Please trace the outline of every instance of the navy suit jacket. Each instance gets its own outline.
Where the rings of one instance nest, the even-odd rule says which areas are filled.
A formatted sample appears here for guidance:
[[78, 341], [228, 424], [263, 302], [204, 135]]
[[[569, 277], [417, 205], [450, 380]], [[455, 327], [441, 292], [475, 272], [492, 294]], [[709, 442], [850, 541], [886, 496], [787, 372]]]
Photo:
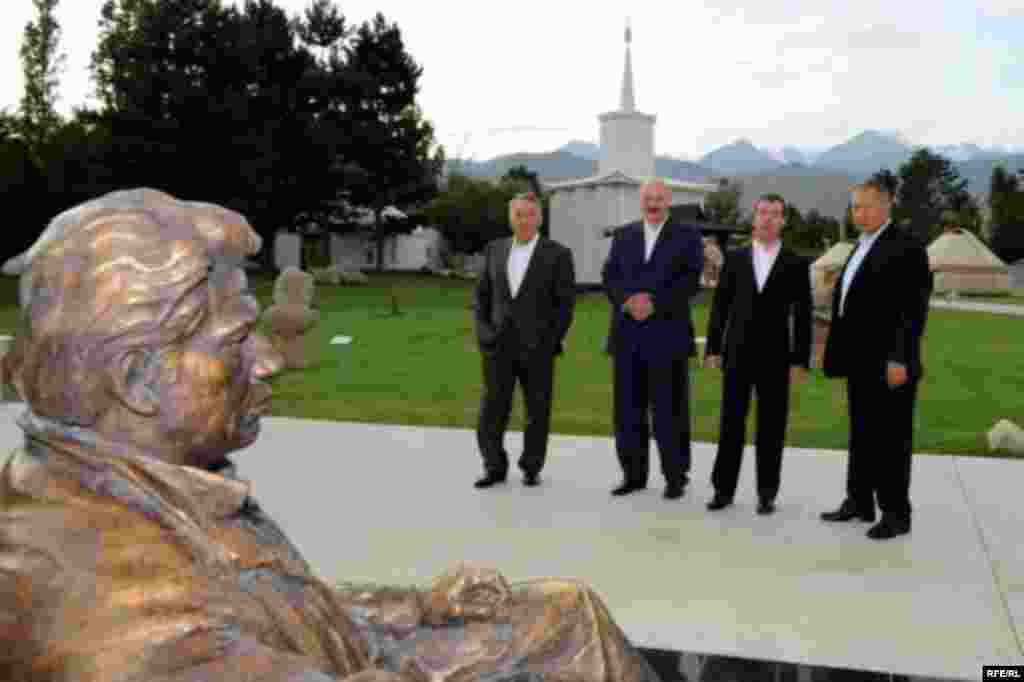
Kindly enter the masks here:
[[[639, 221], [626, 225], [615, 233], [609, 254], [602, 271], [603, 286], [612, 304], [612, 318], [607, 351], [614, 353], [621, 349], [633, 348], [642, 343], [646, 353], [657, 355], [690, 355], [694, 346], [690, 301], [697, 291], [704, 264], [704, 251], [702, 239], [696, 227], [669, 219], [662, 228], [649, 261], [644, 261], [645, 250], [643, 222]], [[642, 323], [623, 312], [623, 304], [632, 294], [647, 292], [653, 298], [654, 314]]]

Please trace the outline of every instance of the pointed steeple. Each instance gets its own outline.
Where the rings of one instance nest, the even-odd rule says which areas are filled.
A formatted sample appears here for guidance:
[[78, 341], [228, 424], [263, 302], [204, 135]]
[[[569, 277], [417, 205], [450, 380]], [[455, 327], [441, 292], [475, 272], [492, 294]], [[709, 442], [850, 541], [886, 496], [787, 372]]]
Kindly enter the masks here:
[[621, 90], [620, 101], [620, 111], [631, 113], [635, 111], [635, 104], [630, 44], [631, 44], [631, 28], [627, 19], [625, 34], [626, 51], [625, 56], [625, 66]]

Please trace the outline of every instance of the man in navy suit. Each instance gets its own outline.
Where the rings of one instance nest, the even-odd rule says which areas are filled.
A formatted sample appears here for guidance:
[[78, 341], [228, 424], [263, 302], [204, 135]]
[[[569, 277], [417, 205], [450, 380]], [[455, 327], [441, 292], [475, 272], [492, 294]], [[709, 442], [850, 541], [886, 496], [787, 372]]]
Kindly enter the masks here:
[[757, 393], [756, 472], [759, 514], [771, 514], [780, 485], [781, 468], [788, 417], [790, 385], [803, 380], [810, 361], [812, 296], [808, 263], [782, 244], [781, 234], [785, 221], [786, 203], [779, 194], [765, 194], [754, 203], [753, 245], [729, 253], [713, 298], [708, 330], [706, 365], [724, 370], [719, 443], [711, 480], [716, 493], [707, 506], [713, 512], [731, 506], [738, 481], [746, 432], [746, 421], [752, 391]]
[[918, 384], [923, 374], [921, 346], [933, 283], [925, 245], [890, 221], [893, 192], [873, 179], [853, 189], [853, 219], [863, 233], [848, 260], [833, 295], [831, 326], [824, 353], [823, 368], [827, 377], [846, 379], [850, 428], [846, 497], [838, 509], [822, 514], [822, 519], [829, 522], [874, 521], [876, 500], [883, 518], [867, 532], [870, 539], [885, 540], [911, 532], [910, 486], [914, 412]]
[[623, 483], [612, 491], [613, 496], [625, 495], [646, 488], [649, 470], [650, 417], [666, 483], [664, 498], [677, 499], [683, 495], [690, 467], [690, 426], [688, 360], [693, 345], [690, 303], [699, 286], [699, 278], [703, 268], [703, 243], [696, 227], [670, 221], [671, 191], [664, 182], [656, 180], [644, 184], [639, 192], [643, 219], [617, 230], [602, 274], [605, 290], [612, 303], [612, 322], [608, 346], [614, 364], [614, 414], [616, 449], [624, 475]]

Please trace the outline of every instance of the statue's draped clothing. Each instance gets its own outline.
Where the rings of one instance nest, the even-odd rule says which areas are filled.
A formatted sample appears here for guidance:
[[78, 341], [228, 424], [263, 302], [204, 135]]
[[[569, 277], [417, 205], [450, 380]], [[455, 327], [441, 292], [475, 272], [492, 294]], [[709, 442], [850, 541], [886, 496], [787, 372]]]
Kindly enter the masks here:
[[[53, 424], [26, 412], [20, 422], [27, 435], [25, 447], [13, 453], [0, 472], [0, 678], [32, 682], [180, 682], [257, 680], [323, 682], [357, 675], [359, 680], [572, 680], [656, 682], [656, 677], [614, 624], [597, 594], [573, 581], [545, 580], [516, 585], [502, 617], [480, 622], [455, 618], [428, 627], [423, 620], [430, 607], [423, 594], [407, 588], [331, 587], [320, 581], [277, 525], [252, 500], [248, 483], [236, 479], [230, 466], [216, 472], [168, 464], [87, 431]], [[384, 668], [403, 677], [369, 671]]]

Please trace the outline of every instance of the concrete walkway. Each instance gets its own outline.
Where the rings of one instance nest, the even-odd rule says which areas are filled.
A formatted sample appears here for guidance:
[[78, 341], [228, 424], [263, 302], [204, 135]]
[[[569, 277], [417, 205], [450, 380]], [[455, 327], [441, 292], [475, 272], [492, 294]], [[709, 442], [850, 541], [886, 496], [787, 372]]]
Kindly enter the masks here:
[[[604, 596], [615, 618], [635, 643], [648, 647], [965, 680], [980, 680], [981, 665], [1024, 664], [1024, 497], [1020, 493], [1024, 462], [964, 457], [916, 456], [912, 495], [916, 510], [912, 534], [880, 544], [865, 538], [866, 524], [824, 524], [817, 515], [840, 502], [845, 468], [844, 453], [787, 449], [778, 513], [770, 517], [756, 516], [751, 452], [747, 456], [736, 506], [713, 515], [706, 511], [713, 447], [695, 443], [692, 484], [681, 502], [663, 501], [657, 475], [647, 491], [618, 500], [607, 494], [620, 477], [611, 439], [553, 436], [542, 487], [525, 489], [514, 474], [506, 485], [483, 492], [471, 488], [480, 468], [473, 433], [464, 430], [325, 422], [270, 418], [258, 443], [235, 457], [242, 474], [253, 481], [255, 497], [283, 526], [325, 578], [423, 584], [460, 559], [495, 564], [511, 580], [548, 576], [582, 577]], [[0, 411], [0, 437], [12, 445], [22, 440], [13, 420], [21, 408], [7, 403]], [[510, 434], [509, 452], [519, 453], [521, 436]]]
[[935, 308], [980, 312], [1010, 315], [1015, 316], [1024, 316], [1024, 305], [1020, 304], [1003, 304], [957, 300], [953, 301], [932, 299], [931, 306]]

